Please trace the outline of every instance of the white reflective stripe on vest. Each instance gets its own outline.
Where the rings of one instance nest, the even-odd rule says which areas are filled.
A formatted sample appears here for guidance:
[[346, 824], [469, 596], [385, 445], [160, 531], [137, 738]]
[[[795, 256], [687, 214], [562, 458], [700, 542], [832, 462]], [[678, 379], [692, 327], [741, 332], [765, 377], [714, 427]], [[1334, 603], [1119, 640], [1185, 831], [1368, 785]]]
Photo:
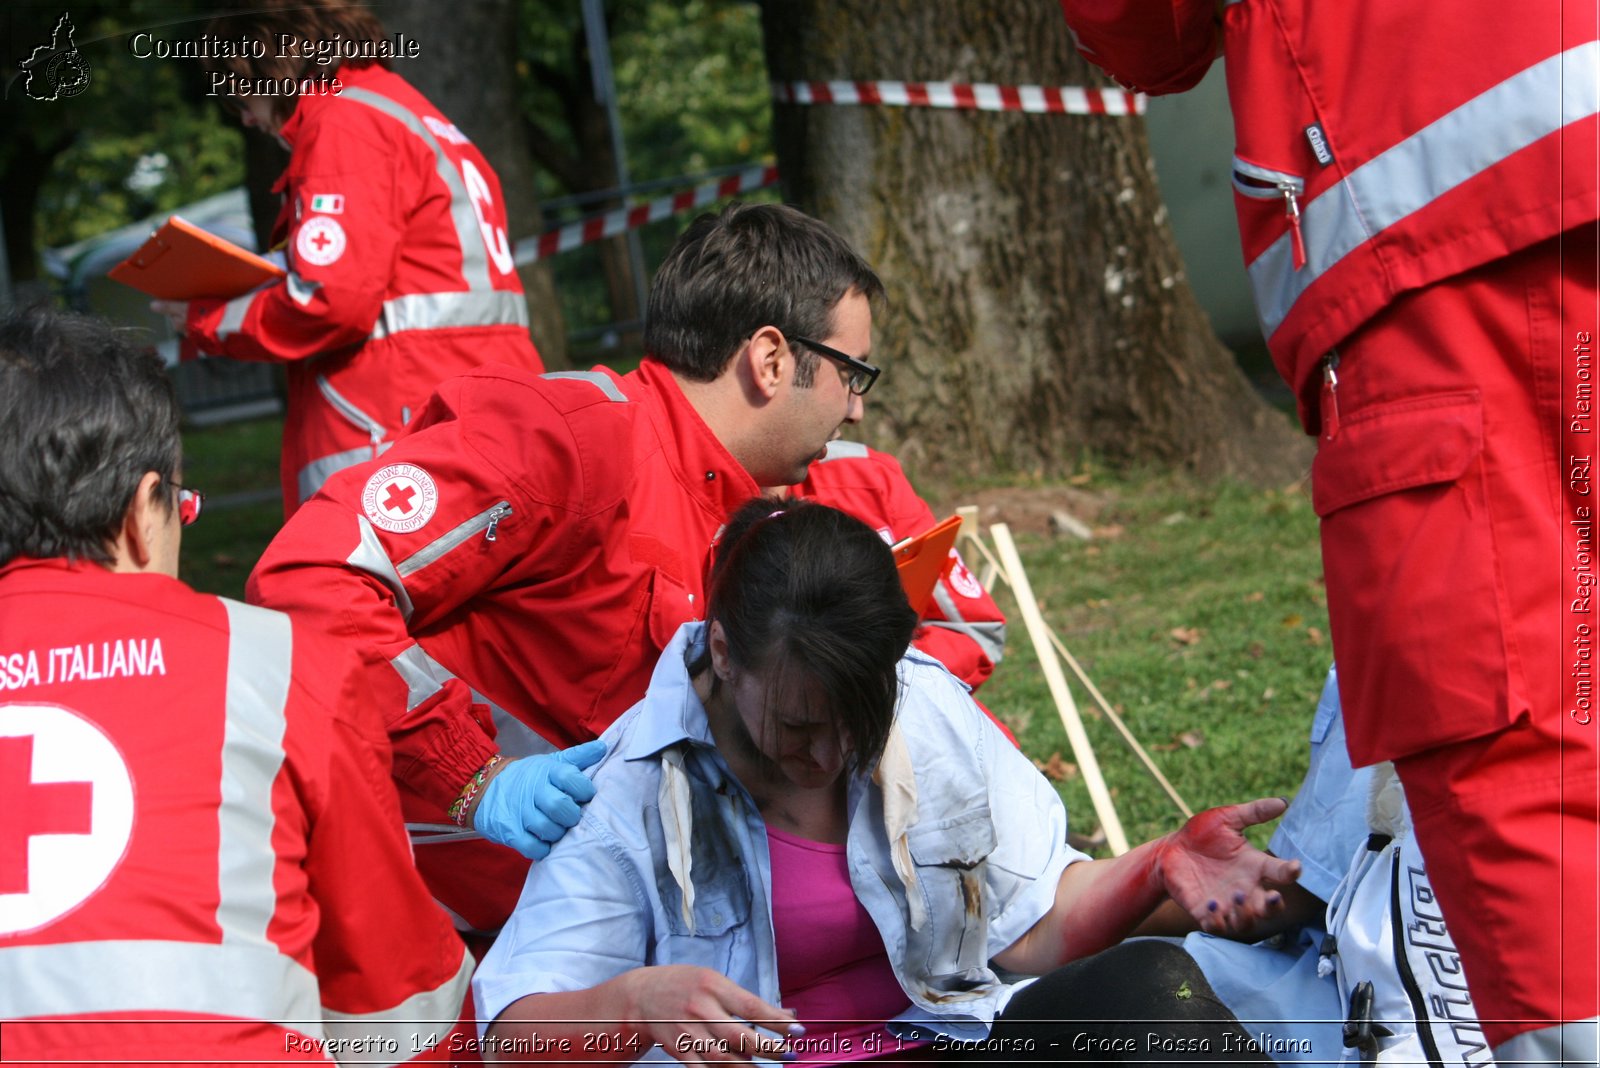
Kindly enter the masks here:
[[0, 1017], [9, 1019], [64, 1015], [100, 1015], [122, 1012], [165, 1012], [268, 1021], [320, 1038], [323, 1033], [317, 981], [310, 971], [269, 945], [224, 944], [154, 940], [109, 940], [0, 948]]
[[[391, 666], [407, 687], [407, 711], [411, 711], [438, 692], [448, 682], [459, 677], [431, 656], [419, 645], [412, 645], [390, 660]], [[511, 758], [557, 752], [559, 748], [506, 710], [469, 685], [472, 700], [489, 708], [496, 727], [496, 742], [501, 752]]]
[[588, 371], [559, 371], [543, 373], [540, 377], [551, 380], [567, 380], [586, 381], [593, 385], [612, 402], [625, 403], [629, 400], [612, 379], [600, 372]]
[[347, 86], [339, 98], [369, 106], [399, 121], [423, 141], [435, 155], [437, 173], [449, 191], [451, 199], [450, 212], [461, 250], [463, 279], [468, 288], [474, 290], [491, 290], [491, 283], [487, 251], [483, 246], [480, 227], [462, 176], [432, 134], [413, 112], [389, 98], [366, 89]]
[[1301, 207], [1301, 226], [1307, 263], [1300, 271], [1293, 270], [1292, 236], [1286, 232], [1248, 266], [1264, 335], [1271, 338], [1297, 301], [1329, 269], [1390, 226], [1424, 208], [1454, 188], [1560, 128], [1596, 114], [1600, 80], [1600, 42], [1588, 42], [1533, 65], [1484, 92], [1369, 161]]
[[385, 302], [370, 337], [377, 339], [408, 331], [480, 326], [507, 325], [528, 326], [526, 301], [521, 293], [491, 290], [404, 295]]
[[[336, 1049], [342, 1042], [360, 1050], [398, 1050], [405, 1054], [435, 1048], [449, 1035], [460, 1015], [468, 994], [474, 962], [470, 954], [463, 950], [462, 962], [455, 975], [435, 989], [420, 992], [391, 1008], [366, 1013], [348, 1014], [324, 1008], [323, 1013], [328, 1043]], [[356, 1060], [362, 1064], [397, 1064], [405, 1061], [386, 1062], [367, 1060], [368, 1053], [361, 1053]]]
[[278, 905], [274, 880], [277, 856], [272, 840], [275, 816], [272, 802], [273, 784], [284, 762], [285, 715], [291, 668], [292, 634], [288, 618], [280, 613], [223, 599], [230, 627], [225, 697], [226, 706], [219, 815], [218, 879], [219, 899], [216, 916], [225, 944], [242, 943], [270, 948], [266, 932]]
[[983, 654], [995, 664], [1002, 662], [1006, 635], [1006, 624], [1002, 621], [991, 620], [976, 622], [967, 621], [962, 615], [957, 602], [944, 582], [935, 583], [933, 594], [935, 602], [945, 617], [944, 621], [923, 621], [922, 626], [945, 629], [965, 636], [975, 643]]
[[224, 341], [241, 330], [250, 307], [259, 294], [254, 292], [229, 301], [223, 306], [223, 314], [217, 327], [216, 334], [219, 341]]
[[339, 471], [379, 456], [391, 446], [393, 442], [380, 442], [375, 445], [365, 445], [320, 457], [304, 465], [296, 474], [298, 499], [302, 504], [318, 491], [328, 478]]

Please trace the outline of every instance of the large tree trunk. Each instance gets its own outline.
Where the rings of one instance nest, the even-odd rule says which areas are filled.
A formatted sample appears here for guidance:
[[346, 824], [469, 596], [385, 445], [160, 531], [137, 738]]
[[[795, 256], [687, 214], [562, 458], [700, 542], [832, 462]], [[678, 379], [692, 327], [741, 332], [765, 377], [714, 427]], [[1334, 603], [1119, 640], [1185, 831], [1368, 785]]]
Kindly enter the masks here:
[[[417, 59], [394, 60], [393, 66], [471, 138], [497, 172], [504, 193], [513, 242], [538, 233], [540, 216], [534, 184], [534, 165], [517, 104], [514, 18], [515, 6], [510, 0], [477, 0], [461, 4], [440, 3], [435, 0], [394, 0], [374, 8], [391, 34], [402, 31], [419, 42], [420, 52]], [[545, 364], [552, 370], [569, 366], [563, 318], [548, 263], [536, 262], [519, 271], [529, 303], [530, 332]]]
[[[1215, 336], [1185, 281], [1182, 261], [1166, 222], [1141, 118], [877, 107], [776, 105], [774, 135], [789, 198], [833, 224], [867, 256], [886, 282], [890, 306], [878, 320], [874, 350], [888, 370], [872, 398], [865, 436], [917, 469], [1064, 472], [1086, 448], [1116, 463], [1154, 462], [1260, 482], [1280, 481], [1303, 472], [1310, 449], [1285, 418], [1261, 401]], [[763, 16], [769, 70], [774, 80], [876, 79], [1058, 85], [1110, 85], [1074, 53], [1058, 4], [1045, 0], [767, 0]]]

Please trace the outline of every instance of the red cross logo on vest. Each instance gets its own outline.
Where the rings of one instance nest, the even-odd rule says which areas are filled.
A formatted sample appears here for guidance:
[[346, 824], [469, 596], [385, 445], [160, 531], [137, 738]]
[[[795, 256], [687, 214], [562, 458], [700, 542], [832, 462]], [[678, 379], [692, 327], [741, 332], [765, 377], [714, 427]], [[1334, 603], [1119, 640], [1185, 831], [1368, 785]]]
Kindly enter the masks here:
[[410, 533], [424, 527], [437, 509], [438, 493], [434, 480], [424, 469], [410, 464], [393, 464], [384, 467], [369, 478], [363, 490], [362, 503], [365, 514], [374, 525], [392, 533]]
[[115, 870], [127, 847], [133, 822], [133, 795], [130, 775], [116, 746], [95, 724], [67, 709], [48, 705], [0, 705], [0, 858], [0, 935], [33, 930], [50, 922], [87, 900]]

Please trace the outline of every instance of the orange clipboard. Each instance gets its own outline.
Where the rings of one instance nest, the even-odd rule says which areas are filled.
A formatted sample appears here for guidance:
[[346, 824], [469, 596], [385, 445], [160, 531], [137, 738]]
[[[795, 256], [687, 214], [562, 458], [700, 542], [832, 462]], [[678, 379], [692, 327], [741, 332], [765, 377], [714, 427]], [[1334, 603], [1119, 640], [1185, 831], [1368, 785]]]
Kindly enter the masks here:
[[961, 524], [961, 517], [953, 515], [937, 524], [925, 533], [898, 543], [892, 547], [902, 586], [909, 602], [919, 616], [923, 615], [936, 586], [951, 565], [951, 556]]
[[174, 214], [131, 255], [108, 272], [109, 277], [156, 298], [169, 300], [232, 299], [285, 276], [284, 270], [252, 252], [205, 231]]

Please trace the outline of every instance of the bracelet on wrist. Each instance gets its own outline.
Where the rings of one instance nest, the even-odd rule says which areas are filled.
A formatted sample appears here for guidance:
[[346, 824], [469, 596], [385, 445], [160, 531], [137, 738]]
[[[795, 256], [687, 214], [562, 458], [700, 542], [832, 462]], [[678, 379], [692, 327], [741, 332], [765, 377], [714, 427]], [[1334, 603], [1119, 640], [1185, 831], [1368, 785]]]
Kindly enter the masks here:
[[464, 786], [456, 799], [448, 809], [449, 818], [459, 827], [467, 827], [467, 818], [473, 803], [483, 786], [492, 769], [505, 760], [502, 755], [496, 754], [480, 768]]

